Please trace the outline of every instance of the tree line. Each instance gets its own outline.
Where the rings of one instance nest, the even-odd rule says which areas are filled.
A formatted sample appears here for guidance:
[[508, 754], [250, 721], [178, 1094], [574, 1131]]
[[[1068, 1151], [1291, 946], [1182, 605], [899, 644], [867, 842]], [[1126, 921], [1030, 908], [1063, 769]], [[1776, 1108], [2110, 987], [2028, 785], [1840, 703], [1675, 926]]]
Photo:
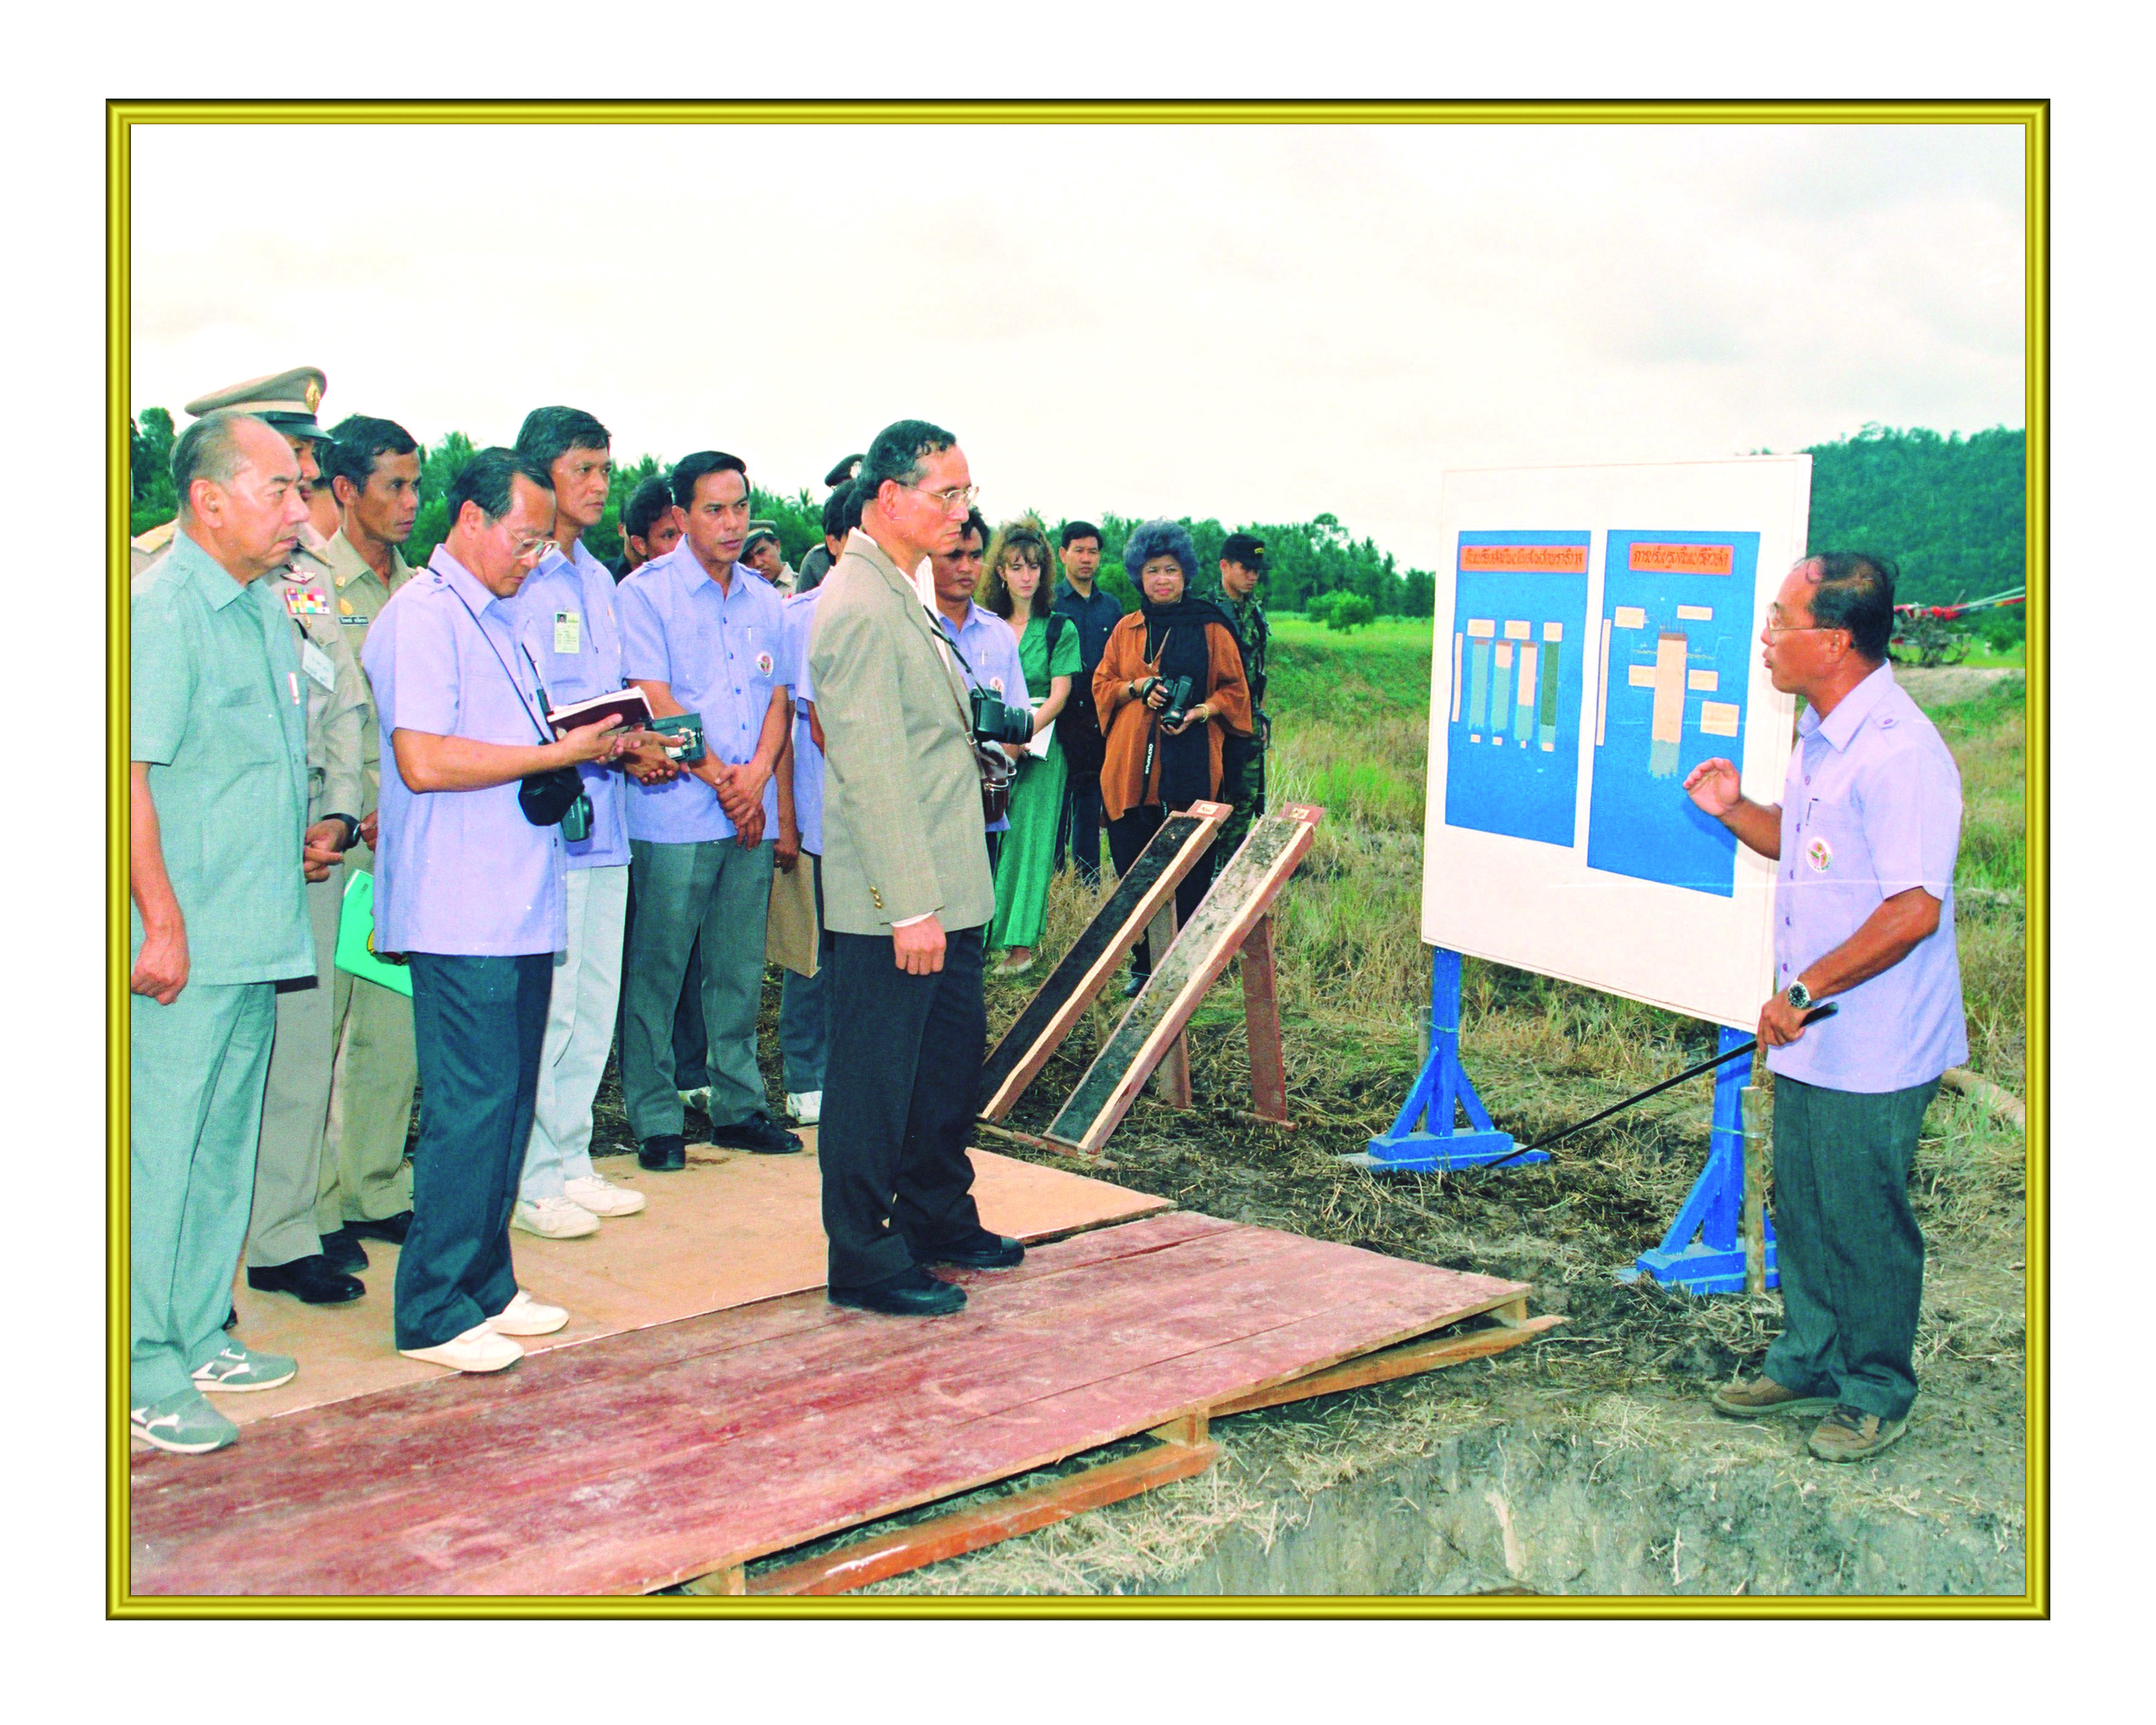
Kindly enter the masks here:
[[[1868, 424], [1853, 436], [1809, 448], [1814, 464], [1810, 547], [1875, 549], [1897, 557], [1903, 574], [1898, 597], [1912, 603], [1941, 604], [1998, 592], [2024, 581], [2025, 433], [1999, 427], [1968, 436]], [[1201, 560], [1201, 585], [1208, 584], [1229, 531], [1253, 532], [1267, 548], [1266, 608], [1281, 612], [1332, 611], [1338, 599], [1361, 599], [1374, 616], [1429, 617], [1434, 609], [1435, 573], [1402, 564], [1368, 536], [1356, 537], [1329, 511], [1305, 522], [1224, 524], [1215, 518], [1183, 517]], [[177, 508], [168, 469], [176, 430], [169, 411], [152, 406], [131, 423], [131, 534], [171, 518]], [[455, 431], [422, 451], [422, 507], [406, 556], [421, 563], [447, 532], [445, 495], [451, 478], [475, 448], [470, 438]], [[788, 562], [796, 565], [821, 539], [821, 504], [805, 486], [792, 495], [756, 489], [751, 498], [755, 516], [774, 523]], [[620, 555], [619, 512], [639, 483], [664, 470], [660, 459], [649, 454], [616, 466], [606, 516], [586, 542], [604, 561]], [[1103, 531], [1101, 584], [1130, 608], [1137, 602], [1133, 583], [1116, 558], [1139, 519], [1110, 512], [1091, 517]], [[2019, 633], [2020, 609], [1993, 615], [1988, 629]], [[1353, 603], [1344, 614], [1359, 619], [1363, 606]]]

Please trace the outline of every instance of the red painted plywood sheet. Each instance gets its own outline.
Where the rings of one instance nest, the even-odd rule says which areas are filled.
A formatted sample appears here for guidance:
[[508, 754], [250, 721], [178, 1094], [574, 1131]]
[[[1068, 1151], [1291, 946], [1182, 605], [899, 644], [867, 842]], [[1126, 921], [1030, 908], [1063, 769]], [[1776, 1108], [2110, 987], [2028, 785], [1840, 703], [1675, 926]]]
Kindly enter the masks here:
[[249, 1430], [235, 1447], [204, 1459], [137, 1455], [133, 1473], [132, 1590], [153, 1594], [580, 1594], [644, 1592], [1055, 1461], [1224, 1399], [1435, 1328], [1518, 1297], [1525, 1286], [1199, 1216], [1173, 1214], [1081, 1235], [1037, 1249], [1019, 1271], [964, 1277], [973, 1299], [963, 1316], [901, 1321], [833, 1308], [816, 1295], [798, 1296], [631, 1332], [530, 1359], [501, 1376], [412, 1385], [339, 1402]]

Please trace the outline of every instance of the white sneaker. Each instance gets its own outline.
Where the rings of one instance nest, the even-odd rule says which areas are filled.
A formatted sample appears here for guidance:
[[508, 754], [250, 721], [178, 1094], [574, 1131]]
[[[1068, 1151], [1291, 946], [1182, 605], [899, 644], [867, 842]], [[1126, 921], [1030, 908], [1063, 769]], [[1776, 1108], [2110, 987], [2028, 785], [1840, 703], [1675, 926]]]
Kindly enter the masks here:
[[618, 1217], [637, 1214], [647, 1208], [646, 1194], [630, 1188], [616, 1185], [595, 1173], [565, 1181], [565, 1195], [568, 1200], [595, 1216]]
[[547, 1197], [534, 1200], [517, 1199], [512, 1212], [511, 1224], [526, 1232], [550, 1239], [565, 1240], [587, 1236], [600, 1230], [597, 1214], [568, 1197]]
[[570, 1317], [566, 1309], [539, 1302], [521, 1287], [505, 1310], [485, 1321], [483, 1327], [502, 1337], [547, 1335], [565, 1327]]
[[820, 1115], [821, 1090], [802, 1093], [788, 1093], [786, 1101], [789, 1117], [797, 1124], [812, 1126], [819, 1124]]
[[483, 1373], [501, 1370], [522, 1358], [525, 1352], [518, 1343], [494, 1331], [491, 1319], [470, 1328], [444, 1343], [424, 1348], [398, 1350], [405, 1357], [467, 1373]]

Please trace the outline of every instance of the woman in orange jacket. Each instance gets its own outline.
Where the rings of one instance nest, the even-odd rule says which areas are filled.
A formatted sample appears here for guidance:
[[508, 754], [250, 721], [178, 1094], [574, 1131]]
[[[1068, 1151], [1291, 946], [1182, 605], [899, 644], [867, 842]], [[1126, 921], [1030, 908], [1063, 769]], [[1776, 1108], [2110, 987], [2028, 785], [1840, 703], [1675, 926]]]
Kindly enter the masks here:
[[[1106, 742], [1100, 780], [1111, 854], [1118, 875], [1127, 873], [1169, 812], [1218, 796], [1225, 735], [1250, 736], [1252, 717], [1240, 649], [1226, 617], [1213, 602], [1188, 591], [1198, 562], [1189, 533], [1178, 523], [1156, 519], [1137, 528], [1122, 550], [1123, 566], [1141, 588], [1141, 609], [1126, 615], [1110, 635], [1093, 678], [1093, 696]], [[1185, 876], [1176, 892], [1178, 926], [1189, 922], [1213, 874], [1209, 850]], [[1178, 720], [1168, 711], [1172, 691], [1182, 678], [1189, 679], [1189, 695]], [[1150, 961], [1142, 942], [1136, 957], [1132, 992], [1142, 984]]]

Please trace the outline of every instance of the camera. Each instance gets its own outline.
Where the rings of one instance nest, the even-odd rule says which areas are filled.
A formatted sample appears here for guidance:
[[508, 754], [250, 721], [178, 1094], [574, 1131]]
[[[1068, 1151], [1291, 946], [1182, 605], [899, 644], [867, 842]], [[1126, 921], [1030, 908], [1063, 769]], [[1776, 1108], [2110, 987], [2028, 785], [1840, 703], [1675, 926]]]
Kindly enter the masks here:
[[977, 742], [1002, 743], [1022, 748], [1031, 742], [1034, 733], [1030, 712], [1008, 706], [989, 691], [973, 688], [970, 691], [973, 737]]
[[564, 840], [573, 842], [580, 841], [588, 837], [592, 827], [593, 809], [588, 795], [580, 792], [558, 824]]
[[1143, 691], [1148, 699], [1155, 688], [1165, 687], [1168, 694], [1167, 706], [1159, 715], [1163, 725], [1178, 725], [1183, 721], [1193, 692], [1193, 680], [1187, 675], [1177, 677], [1172, 683], [1157, 676], [1149, 680]]
[[688, 767], [701, 763], [706, 755], [700, 714], [684, 714], [649, 721], [644, 728], [663, 736], [663, 748], [669, 759]]

